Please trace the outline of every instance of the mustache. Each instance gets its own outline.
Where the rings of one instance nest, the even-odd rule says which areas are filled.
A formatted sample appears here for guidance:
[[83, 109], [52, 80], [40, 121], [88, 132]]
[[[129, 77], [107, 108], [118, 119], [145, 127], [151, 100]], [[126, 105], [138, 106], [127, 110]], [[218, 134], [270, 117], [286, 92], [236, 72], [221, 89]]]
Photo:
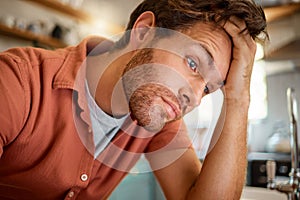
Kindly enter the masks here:
[[181, 107], [180, 105], [182, 115], [181, 116], [181, 117], [186, 114], [187, 110], [187, 105], [182, 105]]

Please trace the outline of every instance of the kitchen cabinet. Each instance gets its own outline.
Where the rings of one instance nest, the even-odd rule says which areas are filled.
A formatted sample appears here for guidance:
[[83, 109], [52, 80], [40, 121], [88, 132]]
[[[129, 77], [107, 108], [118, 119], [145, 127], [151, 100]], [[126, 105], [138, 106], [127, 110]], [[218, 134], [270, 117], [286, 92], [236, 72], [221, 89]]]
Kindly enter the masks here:
[[[61, 48], [67, 46], [63, 41], [52, 37], [47, 35], [37, 34], [25, 29], [20, 29], [16, 27], [7, 26], [4, 24], [0, 24], [0, 34], [7, 35], [12, 37], [19, 38], [30, 41], [32, 41], [34, 46], [43, 46], [51, 48]], [[48, 9], [52, 12], [56, 12], [61, 15], [61, 14], [66, 16], [71, 19], [77, 21], [84, 23], [88, 22], [90, 18], [87, 13], [86, 13], [67, 4], [65, 4], [58, 0], [29, 0], [25, 2], [28, 4], [30, 3], [34, 5], [34, 8], [39, 9], [38, 7], [44, 7]]]
[[57, 39], [47, 36], [35, 34], [30, 31], [25, 30], [16, 28], [14, 27], [9, 27], [2, 24], [0, 24], [0, 33], [6, 35], [31, 41], [54, 48], [58, 48], [65, 47], [66, 45], [65, 43]]
[[281, 6], [268, 7], [264, 8], [264, 10], [266, 17], [268, 23], [278, 20], [289, 15], [291, 15], [296, 12], [300, 10], [300, 3], [290, 3], [292, 4], [280, 5]]
[[61, 1], [55, 0], [28, 0], [28, 2], [31, 2], [44, 7], [51, 9], [51, 10], [56, 11], [67, 16], [72, 17], [77, 20], [79, 20], [83, 22], [87, 22], [90, 20], [90, 16], [88, 14], [81, 10], [75, 8], [67, 4], [62, 3]]

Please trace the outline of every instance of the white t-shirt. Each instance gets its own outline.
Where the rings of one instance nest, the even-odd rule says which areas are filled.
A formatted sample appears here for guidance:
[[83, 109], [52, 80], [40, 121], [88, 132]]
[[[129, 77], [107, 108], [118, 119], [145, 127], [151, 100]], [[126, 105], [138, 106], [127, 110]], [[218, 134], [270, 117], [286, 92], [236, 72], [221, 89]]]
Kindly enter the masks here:
[[101, 152], [102, 152], [112, 139], [117, 133], [129, 114], [126, 115], [120, 118], [116, 118], [112, 117], [104, 112], [96, 103], [94, 99], [91, 95], [89, 91], [87, 81], [86, 82], [87, 98], [88, 106], [90, 110], [90, 114], [93, 132], [94, 143], [95, 147], [95, 151], [94, 158], [98, 157]]

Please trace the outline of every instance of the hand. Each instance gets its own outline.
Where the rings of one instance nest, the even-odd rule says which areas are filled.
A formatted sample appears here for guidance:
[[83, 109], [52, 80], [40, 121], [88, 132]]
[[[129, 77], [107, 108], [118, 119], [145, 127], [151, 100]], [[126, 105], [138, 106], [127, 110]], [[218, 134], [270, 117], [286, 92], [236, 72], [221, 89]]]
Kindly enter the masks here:
[[225, 99], [236, 99], [240, 101], [249, 103], [250, 99], [250, 82], [251, 76], [254, 60], [256, 49], [256, 43], [250, 35], [247, 30], [243, 32], [242, 31], [247, 27], [244, 21], [236, 17], [231, 17], [224, 25], [225, 31], [231, 36], [233, 44], [232, 59], [227, 78], [225, 86], [226, 91], [225, 92]]

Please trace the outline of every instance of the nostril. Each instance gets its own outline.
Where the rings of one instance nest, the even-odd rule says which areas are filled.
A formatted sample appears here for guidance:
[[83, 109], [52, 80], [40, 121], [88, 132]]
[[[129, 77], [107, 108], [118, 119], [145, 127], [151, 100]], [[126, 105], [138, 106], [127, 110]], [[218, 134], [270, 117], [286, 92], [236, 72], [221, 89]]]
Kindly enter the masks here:
[[183, 96], [185, 103], [189, 104], [190, 102], [190, 98], [185, 94], [183, 94]]
[[188, 107], [192, 108], [193, 107], [197, 105], [195, 105], [196, 101], [195, 96], [192, 89], [189, 87], [184, 87], [179, 90], [179, 95], [180, 105], [182, 110]]

